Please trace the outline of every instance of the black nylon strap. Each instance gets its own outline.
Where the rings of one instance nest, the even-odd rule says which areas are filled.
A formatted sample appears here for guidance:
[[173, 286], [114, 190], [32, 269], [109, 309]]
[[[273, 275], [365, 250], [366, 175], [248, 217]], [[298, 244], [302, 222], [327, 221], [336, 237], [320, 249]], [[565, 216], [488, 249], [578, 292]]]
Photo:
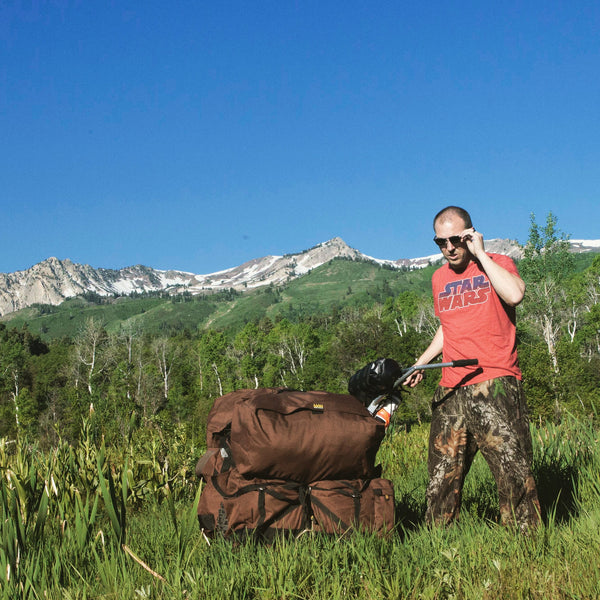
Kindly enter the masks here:
[[311, 503], [316, 506], [321, 510], [336, 523], [345, 530], [350, 527], [337, 515], [330, 509], [326, 506], [318, 499], [312, 496], [311, 497]]
[[[224, 491], [218, 482], [218, 476], [216, 475], [211, 477], [211, 482], [219, 494], [224, 498], [237, 498], [249, 492], [260, 490], [261, 488], [265, 488], [265, 491], [275, 498], [282, 501], [290, 501], [287, 497], [274, 490], [268, 488], [268, 486], [271, 482], [252, 483], [242, 487], [230, 494]], [[298, 490], [302, 489], [303, 485], [295, 482], [286, 482], [279, 485], [288, 490]]]
[[266, 517], [265, 506], [265, 490], [264, 486], [259, 488], [258, 505], [259, 517], [256, 528], [259, 529], [262, 527]]
[[[306, 505], [306, 487], [301, 484], [293, 482], [285, 482], [282, 487], [289, 490], [298, 490], [299, 494], [298, 500], [292, 499], [268, 487], [268, 482], [255, 483], [244, 486], [240, 488], [231, 494], [227, 494], [218, 483], [218, 476], [212, 476], [211, 481], [215, 489], [225, 499], [238, 498], [250, 492], [259, 491], [258, 506], [259, 518], [256, 526], [256, 530], [265, 529], [282, 518], [298, 506]], [[288, 503], [288, 506], [277, 515], [269, 519], [266, 518], [266, 507], [265, 503], [266, 493], [280, 501]], [[306, 509], [303, 512], [303, 525], [305, 528], [307, 522]]]
[[[362, 490], [355, 487], [349, 482], [343, 481], [338, 482], [349, 489], [342, 489], [336, 490], [338, 494], [352, 498], [354, 506], [354, 523], [360, 523], [360, 517]], [[348, 529], [348, 525], [337, 515], [320, 500], [311, 495], [310, 501], [322, 510], [331, 518], [343, 526], [344, 529]], [[329, 489], [319, 488], [318, 486], [313, 486], [309, 489], [320, 491], [332, 491]]]
[[229, 436], [221, 438], [221, 447], [226, 453], [226, 457], [225, 457], [222, 465], [221, 472], [224, 472], [229, 470], [236, 465], [233, 460], [231, 449], [229, 442]]
[[[256, 526], [256, 531], [264, 531], [282, 519], [293, 510], [299, 506], [304, 505], [302, 527], [306, 528], [307, 516], [305, 503], [306, 493], [306, 486], [292, 482], [287, 482], [283, 487], [287, 489], [298, 490], [299, 495], [297, 500], [291, 499], [267, 487], [263, 483], [259, 488], [259, 497], [258, 501], [259, 519]], [[267, 493], [274, 498], [284, 502], [288, 502], [288, 506], [276, 515], [266, 520], [266, 514], [265, 499]]]
[[237, 498], [249, 492], [259, 490], [261, 484], [249, 484], [237, 490], [231, 494], [227, 494], [221, 487], [218, 482], [218, 476], [211, 477], [211, 482], [215, 488], [218, 493], [224, 498], [230, 499], [231, 498]]
[[[265, 519], [264, 521], [259, 521], [256, 528], [257, 530], [261, 529], [265, 530], [272, 526], [284, 517], [293, 510], [300, 506], [300, 503], [290, 503], [287, 507], [275, 516], [269, 519]], [[305, 516], [305, 512], [303, 510], [303, 520], [302, 527], [305, 528], [305, 524], [306, 520]]]

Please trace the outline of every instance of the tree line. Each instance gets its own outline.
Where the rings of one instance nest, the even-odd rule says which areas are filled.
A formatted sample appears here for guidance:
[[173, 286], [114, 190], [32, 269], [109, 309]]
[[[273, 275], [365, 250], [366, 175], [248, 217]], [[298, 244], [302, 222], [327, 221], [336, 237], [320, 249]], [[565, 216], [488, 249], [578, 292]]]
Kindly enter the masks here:
[[[186, 331], [177, 334], [151, 335], [129, 324], [116, 333], [108, 333], [100, 320], [90, 317], [76, 337], [45, 341], [26, 330], [0, 326], [0, 437], [33, 439], [50, 446], [60, 437], [77, 437], [83, 417], [88, 419], [96, 435], [116, 444], [134, 428], [153, 427], [166, 437], [177, 427], [184, 426], [192, 437], [202, 441], [206, 416], [215, 398], [234, 389], [283, 386], [298, 389], [321, 389], [345, 393], [349, 376], [367, 362], [381, 356], [394, 357], [401, 365], [410, 366], [429, 342], [437, 327], [431, 298], [408, 290], [362, 307], [348, 307], [323, 314], [271, 319], [267, 317], [246, 323], [242, 329]], [[600, 396], [600, 255], [582, 272], [576, 272], [573, 255], [568, 252], [568, 238], [558, 231], [556, 218], [550, 213], [544, 226], [539, 226], [532, 215], [529, 239], [518, 267], [527, 285], [526, 299], [518, 309], [518, 339], [520, 360], [532, 418], [559, 420], [565, 411], [594, 416]], [[400, 423], [428, 420], [430, 396], [439, 378], [439, 372], [429, 371], [424, 385], [407, 393], [396, 420]]]

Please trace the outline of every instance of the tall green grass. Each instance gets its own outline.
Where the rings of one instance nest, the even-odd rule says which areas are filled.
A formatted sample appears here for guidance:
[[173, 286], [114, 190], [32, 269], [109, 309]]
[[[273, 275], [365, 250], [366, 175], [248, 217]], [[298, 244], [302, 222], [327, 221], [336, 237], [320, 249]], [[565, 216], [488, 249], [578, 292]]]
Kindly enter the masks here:
[[561, 424], [534, 428], [535, 469], [545, 525], [526, 536], [499, 525], [495, 484], [484, 461], [477, 459], [467, 480], [460, 523], [444, 529], [424, 526], [427, 426], [415, 427], [409, 432], [397, 431], [386, 438], [379, 453], [385, 476], [395, 482], [398, 528], [385, 540], [364, 532], [328, 537], [307, 532], [296, 539], [281, 537], [273, 545], [206, 539], [199, 530], [194, 510], [200, 488], [190, 472], [200, 450], [184, 446], [182, 438], [176, 436], [157, 452], [156, 442], [146, 435], [144, 445], [131, 440], [118, 450], [95, 446], [85, 434], [77, 448], [61, 443], [49, 454], [5, 440], [0, 441], [0, 598], [154, 598], [159, 599], [220, 598], [259, 599], [404, 598], [415, 599], [600, 598], [600, 449], [598, 432], [591, 422], [568, 418]]

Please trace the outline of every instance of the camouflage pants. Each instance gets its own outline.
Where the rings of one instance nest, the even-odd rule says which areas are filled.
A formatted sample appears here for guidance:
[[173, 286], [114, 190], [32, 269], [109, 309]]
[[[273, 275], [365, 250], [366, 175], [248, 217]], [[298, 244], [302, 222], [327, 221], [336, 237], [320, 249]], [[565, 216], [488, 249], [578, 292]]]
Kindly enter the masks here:
[[535, 483], [531, 472], [532, 456], [532, 446], [525, 400], [521, 382], [514, 377], [508, 376], [454, 389], [438, 386], [433, 401], [428, 460], [429, 482], [427, 492], [428, 505], [426, 517], [427, 523], [447, 523], [459, 517], [462, 487], [476, 453], [479, 449], [486, 460], [497, 483], [501, 520], [503, 524], [515, 523], [523, 530], [539, 524], [539, 505]]

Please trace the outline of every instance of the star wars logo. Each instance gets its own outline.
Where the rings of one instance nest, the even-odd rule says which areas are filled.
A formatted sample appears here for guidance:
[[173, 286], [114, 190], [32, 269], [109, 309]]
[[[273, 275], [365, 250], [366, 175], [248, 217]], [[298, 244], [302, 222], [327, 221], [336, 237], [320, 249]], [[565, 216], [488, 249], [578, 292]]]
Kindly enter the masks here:
[[443, 291], [439, 293], [438, 297], [439, 311], [442, 312], [466, 307], [470, 305], [486, 303], [490, 290], [490, 283], [482, 274], [471, 278], [462, 279], [447, 283]]

